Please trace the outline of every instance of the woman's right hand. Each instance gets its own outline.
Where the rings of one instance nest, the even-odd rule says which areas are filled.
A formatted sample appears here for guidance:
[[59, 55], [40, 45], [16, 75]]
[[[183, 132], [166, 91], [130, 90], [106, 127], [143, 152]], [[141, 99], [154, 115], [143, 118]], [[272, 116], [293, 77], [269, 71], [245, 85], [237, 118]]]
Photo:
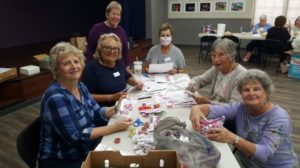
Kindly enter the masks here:
[[197, 89], [196, 84], [192, 81], [191, 80], [186, 88], [188, 90], [192, 92], [195, 92]]
[[201, 129], [200, 124], [200, 120], [207, 120], [205, 116], [202, 112], [199, 107], [199, 105], [195, 105], [197, 106], [193, 106], [191, 110], [189, 118], [192, 124], [193, 129], [197, 131], [200, 131]]

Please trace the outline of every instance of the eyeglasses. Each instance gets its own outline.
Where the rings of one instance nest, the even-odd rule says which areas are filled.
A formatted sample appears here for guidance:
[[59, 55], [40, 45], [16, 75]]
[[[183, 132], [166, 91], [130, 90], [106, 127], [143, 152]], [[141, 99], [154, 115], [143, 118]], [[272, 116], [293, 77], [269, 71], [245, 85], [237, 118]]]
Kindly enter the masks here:
[[114, 52], [115, 53], [119, 51], [119, 48], [117, 47], [107, 46], [103, 46], [102, 49], [104, 52]]

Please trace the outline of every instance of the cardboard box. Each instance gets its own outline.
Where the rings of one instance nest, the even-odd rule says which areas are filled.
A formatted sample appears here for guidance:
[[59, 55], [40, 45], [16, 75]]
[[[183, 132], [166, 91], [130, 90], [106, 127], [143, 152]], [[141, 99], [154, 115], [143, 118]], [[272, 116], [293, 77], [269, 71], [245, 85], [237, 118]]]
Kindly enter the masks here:
[[109, 163], [110, 167], [122, 167], [127, 168], [130, 164], [134, 163], [138, 163], [139, 164], [139, 168], [159, 168], [160, 160], [163, 159], [164, 164], [163, 168], [181, 168], [181, 164], [178, 159], [176, 152], [177, 151], [159, 150], [152, 150], [146, 156], [132, 155], [126, 156], [122, 156], [119, 151], [93, 151], [89, 153], [85, 161], [82, 165], [81, 168], [99, 168], [104, 167], [104, 161], [109, 159]]
[[80, 37], [76, 37], [70, 38], [70, 41], [72, 45], [73, 45], [84, 52], [84, 53], [86, 52], [87, 44], [87, 38], [84, 36]]
[[29, 75], [31, 75], [36, 74], [40, 72], [40, 70], [39, 66], [31, 65], [26, 66], [20, 67], [20, 74]]
[[291, 59], [291, 60], [288, 71], [288, 77], [297, 78], [295, 79], [300, 79], [300, 53], [293, 53]]
[[40, 68], [43, 69], [50, 69], [50, 56], [46, 54], [38, 54], [40, 55], [35, 55], [33, 56], [38, 62]]
[[17, 77], [17, 69], [15, 68], [0, 68], [0, 83], [7, 80]]

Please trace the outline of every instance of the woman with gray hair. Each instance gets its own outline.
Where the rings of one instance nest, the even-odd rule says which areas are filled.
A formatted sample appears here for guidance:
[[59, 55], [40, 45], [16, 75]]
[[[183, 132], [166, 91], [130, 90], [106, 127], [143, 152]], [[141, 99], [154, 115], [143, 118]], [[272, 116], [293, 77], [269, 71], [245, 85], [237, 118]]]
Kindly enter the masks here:
[[40, 116], [41, 120], [41, 132], [39, 158], [39, 168], [80, 168], [82, 161], [84, 161], [89, 151], [95, 148], [101, 137], [115, 132], [127, 129], [132, 123], [130, 119], [121, 119], [112, 125], [101, 127], [95, 127], [95, 120], [100, 119], [106, 121], [117, 112], [114, 107], [100, 107], [88, 91], [84, 84], [79, 82], [84, 66], [84, 56], [82, 52], [69, 43], [64, 42], [60, 42], [53, 47], [50, 52], [50, 66], [55, 80], [44, 93], [41, 102], [41, 112]]
[[[124, 65], [121, 61], [121, 51], [122, 45], [120, 40], [118, 36], [112, 33], [104, 34], [99, 38], [97, 48], [94, 57], [95, 59], [89, 62], [86, 66], [84, 70], [82, 78], [82, 82], [86, 85], [88, 89], [92, 94], [95, 100], [102, 106], [110, 106], [114, 105], [116, 101], [120, 99], [120, 97], [127, 95], [127, 83], [135, 87], [140, 90], [142, 89], [143, 85], [142, 83], [138, 81], [126, 70]], [[102, 125], [107, 123], [98, 123]]]
[[236, 78], [238, 74], [247, 70], [243, 66], [235, 62], [235, 58], [237, 53], [236, 48], [236, 44], [232, 41], [228, 39], [217, 39], [213, 44], [212, 48], [212, 52], [211, 59], [212, 57], [212, 62], [214, 66], [204, 73], [191, 79], [187, 89], [193, 92], [197, 90], [210, 84], [212, 84], [211, 91], [209, 97], [201, 96], [194, 96], [194, 98], [198, 104], [214, 104], [236, 102], [241, 102], [242, 100], [240, 95], [237, 90], [237, 82]]
[[292, 137], [291, 139], [292, 127], [291, 120], [287, 112], [279, 106], [271, 102], [270, 99], [271, 94], [274, 88], [271, 78], [263, 71], [257, 69], [253, 69], [242, 72], [237, 79], [238, 89], [243, 98], [244, 103], [236, 103], [217, 105], [197, 105], [193, 107], [190, 113], [190, 119], [194, 130], [201, 131], [200, 121], [210, 119], [217, 118], [223, 116], [227, 118], [235, 120], [237, 127], [237, 134], [231, 132], [225, 128], [212, 128], [207, 133], [207, 138], [219, 142], [228, 143], [234, 145], [237, 149], [237, 156], [244, 167], [252, 167], [256, 168], [265, 167], [279, 168], [284, 167], [298, 167], [298, 160], [293, 148]]

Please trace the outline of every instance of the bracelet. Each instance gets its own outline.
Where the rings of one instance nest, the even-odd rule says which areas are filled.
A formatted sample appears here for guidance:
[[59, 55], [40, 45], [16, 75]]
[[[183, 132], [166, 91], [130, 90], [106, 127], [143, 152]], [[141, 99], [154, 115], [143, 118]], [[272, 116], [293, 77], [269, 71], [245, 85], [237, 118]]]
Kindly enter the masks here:
[[239, 142], [240, 138], [237, 134], [235, 137], [234, 143], [236, 146]]

